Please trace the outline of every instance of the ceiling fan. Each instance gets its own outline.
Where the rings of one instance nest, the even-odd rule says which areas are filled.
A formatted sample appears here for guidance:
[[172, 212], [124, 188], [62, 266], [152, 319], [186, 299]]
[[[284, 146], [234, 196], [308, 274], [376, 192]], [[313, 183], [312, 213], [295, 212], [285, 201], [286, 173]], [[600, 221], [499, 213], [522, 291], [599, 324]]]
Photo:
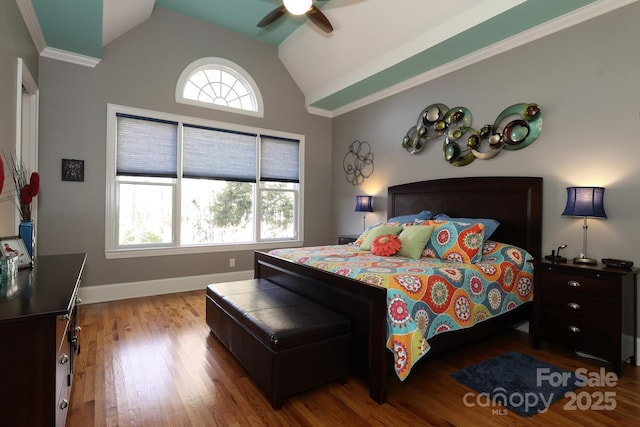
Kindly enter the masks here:
[[[280, 18], [286, 13], [290, 13], [294, 15], [304, 15], [308, 16], [310, 20], [326, 33], [331, 33], [333, 28], [327, 17], [313, 4], [312, 0], [283, 0], [283, 5], [275, 9], [266, 15], [256, 26], [262, 28], [271, 24]], [[321, 0], [325, 2], [329, 0]]]

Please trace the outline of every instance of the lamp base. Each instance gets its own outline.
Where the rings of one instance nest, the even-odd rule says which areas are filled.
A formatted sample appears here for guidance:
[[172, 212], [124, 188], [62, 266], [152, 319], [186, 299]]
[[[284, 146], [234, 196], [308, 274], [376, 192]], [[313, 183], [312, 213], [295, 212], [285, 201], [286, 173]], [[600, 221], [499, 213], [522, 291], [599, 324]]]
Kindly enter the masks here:
[[596, 259], [590, 258], [585, 258], [577, 257], [573, 259], [573, 263], [576, 264], [592, 265], [596, 265], [598, 261]]

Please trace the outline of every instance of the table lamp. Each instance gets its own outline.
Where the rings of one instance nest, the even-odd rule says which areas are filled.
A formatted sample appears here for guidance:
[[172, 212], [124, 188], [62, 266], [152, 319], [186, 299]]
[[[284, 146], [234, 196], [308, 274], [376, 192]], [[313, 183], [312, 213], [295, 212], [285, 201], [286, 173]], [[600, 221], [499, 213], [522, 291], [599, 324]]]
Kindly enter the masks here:
[[573, 260], [574, 264], [582, 264], [593, 265], [597, 264], [597, 260], [592, 258], [587, 257], [587, 217], [598, 218], [607, 218], [604, 208], [603, 201], [605, 188], [601, 187], [567, 187], [567, 202], [562, 216], [584, 217], [583, 230], [583, 247], [580, 256]]
[[373, 205], [372, 207], [373, 200], [373, 196], [362, 195], [358, 195], [360, 196], [356, 196], [356, 200], [355, 211], [358, 212], [364, 212], [363, 217], [363, 232], [366, 227], [366, 212], [373, 212]]

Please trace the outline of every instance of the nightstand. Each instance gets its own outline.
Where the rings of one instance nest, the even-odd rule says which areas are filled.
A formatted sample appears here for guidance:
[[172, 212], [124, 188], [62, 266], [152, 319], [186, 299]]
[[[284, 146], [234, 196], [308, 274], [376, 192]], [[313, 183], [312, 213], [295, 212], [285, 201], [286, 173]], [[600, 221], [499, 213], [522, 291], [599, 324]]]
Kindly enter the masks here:
[[534, 261], [534, 307], [533, 346], [537, 349], [544, 340], [562, 343], [581, 351], [604, 359], [610, 362], [616, 374], [621, 378], [624, 362], [630, 358], [633, 364], [636, 357], [635, 350], [636, 322], [636, 276], [640, 269], [635, 268], [627, 270], [610, 268], [603, 265], [590, 266]]
[[341, 245], [348, 244], [354, 242], [358, 239], [359, 235], [339, 235], [338, 238], [338, 244]]

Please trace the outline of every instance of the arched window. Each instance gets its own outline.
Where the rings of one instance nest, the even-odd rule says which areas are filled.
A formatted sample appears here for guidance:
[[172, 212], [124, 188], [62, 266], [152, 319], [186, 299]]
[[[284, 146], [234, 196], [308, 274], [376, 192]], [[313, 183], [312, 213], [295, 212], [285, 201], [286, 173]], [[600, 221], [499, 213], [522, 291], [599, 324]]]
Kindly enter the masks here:
[[261, 117], [263, 117], [263, 105], [261, 95], [255, 82], [247, 72], [236, 64], [223, 58], [210, 57], [200, 59], [188, 65], [180, 75], [176, 88], [176, 101], [182, 103]]

